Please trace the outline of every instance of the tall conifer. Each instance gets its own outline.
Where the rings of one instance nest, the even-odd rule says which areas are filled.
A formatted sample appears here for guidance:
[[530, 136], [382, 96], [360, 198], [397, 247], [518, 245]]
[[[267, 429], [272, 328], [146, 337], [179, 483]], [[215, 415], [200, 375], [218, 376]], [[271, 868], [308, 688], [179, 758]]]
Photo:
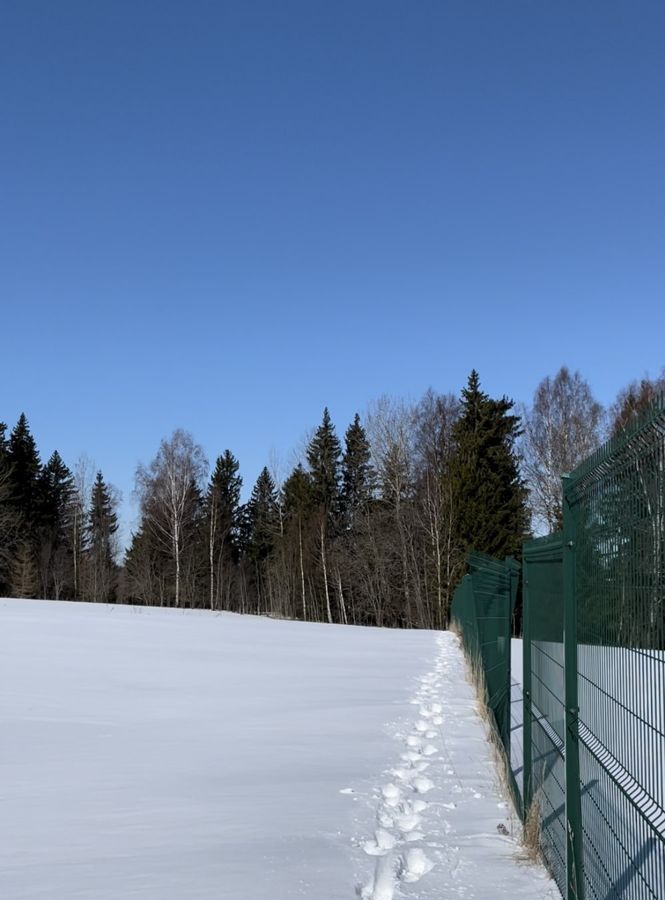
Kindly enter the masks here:
[[522, 542], [527, 531], [526, 491], [519, 471], [519, 461], [515, 448], [515, 443], [520, 434], [520, 418], [511, 414], [514, 403], [505, 397], [498, 400], [491, 398], [481, 390], [478, 373], [473, 369], [461, 396], [461, 414], [453, 430], [456, 446], [451, 469], [451, 480], [455, 503], [457, 543], [461, 551], [476, 550], [501, 558], [510, 555], [520, 556]]
[[347, 522], [351, 524], [359, 512], [366, 509], [371, 499], [375, 477], [373, 468], [370, 461], [371, 457], [370, 445], [364, 428], [360, 422], [360, 416], [356, 414], [353, 422], [348, 428], [345, 435], [345, 449], [342, 461], [342, 502]]
[[88, 564], [90, 599], [101, 602], [108, 602], [114, 599], [116, 577], [115, 548], [115, 536], [118, 530], [118, 520], [112, 495], [104, 480], [102, 472], [98, 471], [92, 489], [86, 531], [86, 560]]
[[10, 436], [7, 448], [7, 460], [10, 467], [11, 501], [21, 519], [26, 532], [26, 539], [33, 540], [37, 517], [38, 497], [38, 482], [41, 469], [41, 465], [35, 441], [30, 431], [26, 416], [22, 413]]
[[340, 496], [340, 464], [341, 446], [330, 418], [329, 412], [326, 406], [323, 413], [322, 423], [317, 429], [307, 449], [307, 459], [310, 469], [314, 499], [324, 510], [328, 517], [333, 516], [338, 512]]

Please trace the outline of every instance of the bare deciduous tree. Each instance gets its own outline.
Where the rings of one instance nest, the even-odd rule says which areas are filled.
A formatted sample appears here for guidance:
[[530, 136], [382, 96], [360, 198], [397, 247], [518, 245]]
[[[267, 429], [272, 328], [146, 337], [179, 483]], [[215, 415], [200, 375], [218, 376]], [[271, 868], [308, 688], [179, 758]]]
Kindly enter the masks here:
[[533, 526], [536, 531], [553, 531], [561, 527], [562, 506], [561, 493], [561, 475], [574, 470], [602, 441], [604, 409], [595, 399], [588, 384], [578, 372], [572, 373], [564, 365], [553, 379], [548, 376], [537, 386], [532, 407], [522, 411], [524, 432], [522, 447], [524, 472], [529, 489]]
[[190, 434], [181, 429], [176, 429], [170, 439], [162, 441], [156, 457], [147, 467], [139, 466], [136, 475], [136, 490], [139, 497], [143, 519], [174, 564], [174, 604], [180, 606], [182, 563], [184, 550], [193, 536], [193, 527], [200, 508], [200, 490], [208, 470], [208, 464], [202, 448], [194, 442]]

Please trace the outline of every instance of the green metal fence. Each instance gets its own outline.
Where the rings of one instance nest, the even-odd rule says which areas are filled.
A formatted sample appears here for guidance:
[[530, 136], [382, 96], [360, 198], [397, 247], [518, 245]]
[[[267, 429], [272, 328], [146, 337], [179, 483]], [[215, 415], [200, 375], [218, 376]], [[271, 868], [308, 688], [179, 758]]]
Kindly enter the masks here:
[[563, 535], [557, 534], [525, 543], [523, 550], [523, 746], [523, 809], [528, 810], [535, 795], [538, 804], [541, 823], [541, 844], [546, 861], [560, 887], [566, 884], [565, 749], [565, 673], [563, 619]]
[[451, 615], [461, 635], [465, 651], [481, 677], [487, 705], [495, 731], [506, 752], [506, 757], [510, 759], [511, 626], [519, 577], [519, 564], [511, 557], [502, 562], [482, 554], [471, 554], [468, 560], [469, 572], [454, 592]]
[[[631, 432], [605, 445], [563, 481], [563, 532], [525, 543], [523, 554], [523, 756], [518, 807], [523, 816], [533, 802], [540, 819], [543, 854], [563, 896], [571, 900], [665, 900], [665, 400], [661, 399]], [[469, 600], [477, 573], [473, 569], [454, 597], [453, 613], [469, 652], [493, 663], [490, 682], [504, 685], [511, 666], [500, 641], [510, 620], [505, 601], [505, 585], [498, 584], [496, 599], [483, 596], [482, 606], [498, 614], [484, 623]], [[501, 714], [496, 719], [496, 728], [505, 741]]]

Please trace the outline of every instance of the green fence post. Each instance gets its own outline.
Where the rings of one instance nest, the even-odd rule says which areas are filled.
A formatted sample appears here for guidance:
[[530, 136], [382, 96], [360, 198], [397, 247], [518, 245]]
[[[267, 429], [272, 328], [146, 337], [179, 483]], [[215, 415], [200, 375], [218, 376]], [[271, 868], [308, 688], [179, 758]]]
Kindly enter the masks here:
[[522, 679], [523, 703], [523, 821], [526, 822], [532, 800], [532, 715], [531, 692], [531, 633], [529, 587], [529, 569], [527, 553], [523, 550], [523, 592], [522, 596], [523, 650], [523, 675]]
[[575, 578], [576, 530], [575, 514], [571, 504], [571, 475], [563, 475], [563, 544], [564, 637], [565, 731], [565, 805], [567, 838], [566, 845], [566, 864], [567, 900], [583, 900], [583, 853], [579, 753], [578, 724], [577, 624]]
[[504, 629], [504, 637], [507, 642], [507, 657], [508, 663], [505, 675], [506, 680], [507, 714], [502, 738], [507, 757], [510, 762], [511, 756], [510, 744], [511, 738], [511, 712], [512, 678], [511, 662], [512, 650], [512, 623], [516, 601], [519, 573], [519, 564], [513, 556], [508, 556], [504, 563], [509, 580], [507, 601], [506, 618]]

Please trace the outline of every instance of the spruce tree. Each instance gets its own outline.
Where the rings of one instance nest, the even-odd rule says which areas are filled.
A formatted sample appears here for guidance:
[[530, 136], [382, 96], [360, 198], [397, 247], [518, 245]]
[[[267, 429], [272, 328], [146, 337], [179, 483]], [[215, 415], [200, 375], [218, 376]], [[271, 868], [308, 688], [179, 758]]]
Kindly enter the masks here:
[[273, 550], [278, 529], [278, 512], [277, 493], [274, 482], [266, 466], [259, 475], [246, 509], [249, 545], [249, 554], [253, 560], [260, 563], [266, 560]]
[[473, 369], [461, 397], [461, 414], [454, 428], [455, 450], [451, 467], [451, 479], [456, 515], [456, 542], [460, 552], [475, 550], [500, 558], [510, 555], [520, 556], [522, 543], [527, 531], [526, 491], [519, 470], [519, 460], [515, 448], [515, 443], [520, 434], [520, 418], [511, 414], [514, 403], [505, 397], [498, 400], [491, 398], [481, 390], [478, 373]]
[[219, 603], [224, 587], [225, 582], [228, 588], [231, 567], [237, 564], [239, 558], [241, 523], [240, 494], [242, 485], [238, 461], [228, 449], [217, 459], [207, 492], [205, 503], [205, 521], [206, 529], [210, 608], [214, 609]]
[[7, 460], [8, 446], [8, 442], [6, 436], [7, 424], [0, 421], [0, 471], [3, 470]]
[[86, 559], [89, 576], [90, 600], [102, 602], [111, 602], [115, 597], [116, 568], [115, 557], [115, 536], [118, 530], [118, 522], [113, 498], [104, 480], [102, 472], [98, 471], [92, 488], [89, 511], [86, 526]]
[[56, 534], [58, 539], [64, 541], [69, 531], [72, 503], [75, 491], [73, 475], [63, 461], [58, 452], [55, 450], [38, 476], [37, 497], [38, 521], [39, 528]]
[[242, 478], [239, 474], [239, 462], [231, 451], [227, 449], [216, 461], [206, 496], [206, 514], [209, 522], [214, 516], [215, 548], [217, 552], [223, 544], [232, 560], [237, 561], [240, 505], [240, 496], [242, 485]]
[[285, 515], [288, 522], [299, 517], [303, 520], [311, 513], [314, 505], [313, 489], [311, 476], [304, 469], [300, 462], [284, 483], [282, 491]]
[[345, 435], [345, 449], [342, 461], [342, 503], [347, 523], [352, 524], [357, 515], [367, 508], [372, 497], [373, 488], [375, 477], [373, 468], [370, 461], [371, 457], [370, 445], [365, 430], [360, 422], [360, 416], [356, 414], [353, 422], [348, 428]]
[[0, 593], [5, 594], [9, 593], [11, 586], [11, 568], [14, 551], [14, 546], [17, 520], [16, 511], [11, 501], [12, 490], [10, 465], [8, 457], [8, 443], [6, 437], [6, 424], [0, 421]]
[[22, 413], [10, 436], [7, 448], [6, 457], [10, 467], [11, 503], [19, 516], [23, 525], [26, 539], [31, 540], [35, 538], [34, 530], [36, 525], [38, 501], [38, 483], [41, 467], [39, 456], [34, 439], [30, 431], [26, 416]]
[[72, 597], [74, 584], [72, 534], [73, 503], [75, 495], [73, 475], [55, 450], [39, 475], [37, 482], [36, 513], [36, 531], [42, 596], [58, 599], [63, 595]]
[[341, 446], [330, 418], [329, 412], [326, 406], [323, 413], [322, 423], [317, 429], [307, 449], [307, 459], [311, 474], [313, 494], [316, 503], [322, 507], [328, 517], [333, 517], [338, 513], [340, 497], [340, 464]]

